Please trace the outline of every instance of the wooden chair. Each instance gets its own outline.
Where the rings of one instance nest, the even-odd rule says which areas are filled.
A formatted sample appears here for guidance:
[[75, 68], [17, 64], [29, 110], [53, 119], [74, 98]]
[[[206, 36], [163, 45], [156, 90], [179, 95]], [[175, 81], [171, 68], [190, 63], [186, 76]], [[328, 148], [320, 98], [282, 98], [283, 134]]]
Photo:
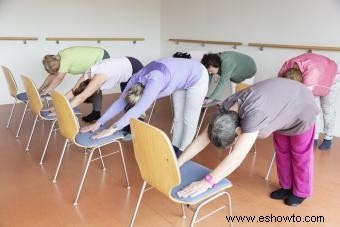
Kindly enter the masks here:
[[[119, 131], [110, 136], [100, 139], [92, 140], [91, 138], [94, 132], [82, 133], [79, 132], [79, 123], [66, 97], [56, 91], [52, 93], [52, 99], [55, 109], [59, 127], [60, 129], [60, 133], [66, 138], [65, 141], [54, 177], [53, 182], [56, 182], [60, 168], [67, 145], [71, 142], [77, 146], [89, 150], [89, 155], [81, 180], [75, 200], [74, 205], [77, 205], [81, 190], [89, 167], [90, 162], [100, 159], [102, 164], [103, 169], [105, 169], [103, 158], [115, 154], [120, 153], [121, 155], [124, 171], [128, 190], [130, 186], [127, 173], [124, 157], [121, 144], [118, 139], [124, 138], [123, 133]], [[103, 156], [100, 148], [111, 143], [117, 143], [119, 147], [119, 150], [110, 153]], [[97, 148], [99, 152], [99, 158], [92, 159], [93, 153]], [[105, 129], [102, 126], [99, 130]]]
[[[154, 127], [136, 119], [131, 119], [132, 138], [135, 156], [141, 175], [143, 179], [143, 183], [136, 207], [133, 216], [131, 220], [130, 227], [132, 227], [134, 223], [143, 194], [143, 193], [149, 189], [145, 189], [147, 184], [159, 191], [171, 200], [182, 205], [183, 217], [185, 217], [185, 204], [195, 210], [190, 226], [195, 226], [193, 225], [221, 209], [228, 207], [229, 209], [229, 215], [232, 216], [231, 197], [229, 193], [225, 191], [232, 186], [231, 182], [226, 179], [224, 179], [214, 186], [198, 196], [186, 198], [177, 197], [177, 192], [190, 183], [201, 179], [211, 171], [209, 169], [195, 162], [191, 161], [184, 164], [180, 169], [177, 165], [177, 160], [171, 143], [165, 133]], [[221, 196], [226, 196], [229, 202], [224, 206], [197, 220], [198, 213], [203, 206]]]

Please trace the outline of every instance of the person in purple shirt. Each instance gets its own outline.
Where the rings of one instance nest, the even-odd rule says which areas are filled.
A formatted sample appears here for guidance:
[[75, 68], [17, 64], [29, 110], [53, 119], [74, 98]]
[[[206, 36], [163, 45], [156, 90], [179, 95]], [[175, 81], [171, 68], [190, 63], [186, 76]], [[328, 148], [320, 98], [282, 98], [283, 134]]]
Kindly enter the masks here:
[[194, 137], [196, 130], [202, 105], [208, 90], [208, 85], [209, 77], [206, 68], [200, 63], [191, 59], [175, 58], [156, 60], [150, 63], [137, 73], [133, 75], [120, 97], [109, 108], [97, 122], [81, 129], [81, 132], [94, 131], [121, 112], [127, 110], [125, 114], [109, 128], [97, 133], [93, 137], [93, 139], [98, 139], [112, 134], [128, 125], [130, 118], [138, 118], [149, 108], [156, 99], [167, 96], [172, 94], [173, 98], [174, 114], [174, 125], [172, 142], [177, 152], [185, 150], [187, 146], [191, 143]]

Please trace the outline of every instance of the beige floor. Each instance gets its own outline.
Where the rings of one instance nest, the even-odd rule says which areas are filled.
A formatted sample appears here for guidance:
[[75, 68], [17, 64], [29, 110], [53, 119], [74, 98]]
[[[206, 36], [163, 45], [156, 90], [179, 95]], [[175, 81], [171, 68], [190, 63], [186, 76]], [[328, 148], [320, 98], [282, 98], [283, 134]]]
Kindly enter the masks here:
[[[15, 139], [15, 132], [19, 122], [22, 105], [17, 108], [10, 130], [5, 128], [10, 106], [6, 105], [0, 107], [0, 214], [0, 227], [63, 226], [128, 226], [138, 195], [142, 183], [134, 157], [131, 141], [123, 144], [131, 186], [131, 191], [126, 189], [121, 164], [119, 156], [106, 158], [107, 171], [103, 172], [100, 163], [92, 163], [77, 208], [72, 205], [84, 165], [85, 156], [82, 150], [73, 146], [69, 147], [57, 183], [52, 183], [52, 179], [64, 139], [57, 133], [53, 134], [44, 165], [39, 165], [39, 160], [49, 127], [49, 123], [38, 123], [30, 151], [26, 152], [25, 147], [33, 121], [32, 113], [28, 113], [19, 139]], [[315, 172], [313, 197], [307, 200], [300, 207], [288, 207], [281, 201], [273, 201], [267, 196], [270, 192], [278, 187], [275, 165], [268, 182], [264, 181], [264, 177], [272, 152], [271, 138], [257, 141], [257, 154], [250, 152], [240, 167], [229, 178], [235, 185], [229, 190], [232, 196], [234, 215], [276, 216], [297, 215], [302, 217], [315, 215], [324, 217], [325, 223], [286, 223], [282, 222], [272, 223], [247, 222], [239, 223], [234, 223], [234, 226], [294, 226], [298, 227], [307, 226], [340, 226], [340, 176], [340, 139], [336, 137], [332, 150], [326, 153], [315, 149]], [[188, 226], [191, 215], [184, 221], [180, 216], [180, 207], [170, 201], [158, 192], [151, 190], [146, 193], [142, 201], [141, 208], [136, 220], [136, 226]], [[168, 132], [170, 127], [171, 112], [167, 98], [157, 103], [152, 124]], [[226, 153], [209, 146], [195, 159], [201, 163], [212, 168], [225, 157]], [[226, 209], [198, 224], [197, 226], [228, 226], [225, 218]], [[116, 98], [106, 95], [104, 109]], [[221, 198], [207, 208], [216, 207], [225, 201]], [[86, 113], [90, 110], [90, 105], [82, 105], [81, 110]], [[107, 146], [103, 151], [109, 151], [114, 146]]]

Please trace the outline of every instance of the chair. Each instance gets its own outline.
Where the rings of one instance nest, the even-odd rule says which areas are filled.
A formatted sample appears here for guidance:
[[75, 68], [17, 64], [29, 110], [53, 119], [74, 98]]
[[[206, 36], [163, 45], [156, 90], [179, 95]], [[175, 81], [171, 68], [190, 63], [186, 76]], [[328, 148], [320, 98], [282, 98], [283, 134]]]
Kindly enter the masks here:
[[220, 105], [223, 102], [219, 100], [214, 100], [208, 103], [203, 105], [202, 107], [204, 110], [203, 109], [203, 114], [200, 121], [199, 122], [197, 130], [195, 137], [196, 138], [199, 134], [201, 127], [205, 118], [206, 113], [208, 109], [208, 108]]
[[[231, 182], [226, 179], [224, 179], [216, 185], [205, 192], [193, 198], [182, 198], [177, 196], [177, 192], [187, 185], [194, 181], [200, 180], [211, 171], [210, 170], [196, 162], [190, 161], [186, 163], [179, 169], [175, 155], [171, 143], [165, 133], [154, 127], [136, 119], [131, 119], [131, 123], [132, 137], [135, 156], [143, 180], [143, 184], [141, 190], [133, 216], [130, 223], [130, 227], [133, 226], [143, 194], [143, 193], [149, 189], [145, 189], [147, 184], [156, 189], [162, 193], [171, 200], [182, 205], [183, 216], [185, 217], [185, 204], [195, 210], [190, 226], [195, 226], [193, 225], [221, 209], [228, 207], [230, 216], [232, 216], [231, 197], [229, 193], [224, 191], [232, 186]], [[228, 198], [228, 204], [197, 220], [198, 213], [203, 206], [217, 198], [218, 198], [224, 195]]]
[[[71, 142], [77, 146], [82, 148], [89, 149], [89, 156], [84, 170], [75, 200], [74, 205], [77, 205], [81, 190], [89, 167], [90, 162], [100, 159], [102, 164], [103, 169], [105, 170], [105, 165], [103, 159], [104, 157], [118, 153], [122, 154], [121, 155], [124, 171], [128, 190], [130, 187], [124, 158], [121, 143], [117, 140], [124, 137], [123, 133], [119, 131], [110, 136], [95, 140], [91, 140], [91, 136], [95, 134], [93, 132], [83, 133], [79, 133], [79, 123], [66, 97], [61, 94], [57, 92], [52, 92], [52, 99], [55, 109], [59, 127], [60, 129], [60, 133], [66, 138], [65, 141], [54, 177], [53, 182], [57, 182], [56, 181], [63, 158], [67, 145]], [[119, 146], [119, 151], [112, 152], [103, 156], [101, 152], [100, 148], [105, 145], [111, 144], [112, 143], [117, 143]], [[99, 152], [99, 158], [92, 159], [92, 155], [97, 148]], [[99, 130], [105, 129], [102, 126]]]
[[276, 155], [275, 150], [272, 157], [272, 159], [268, 168], [267, 172], [265, 176], [265, 180], [268, 181], [269, 179], [269, 177], [273, 163], [276, 157]]
[[10, 95], [14, 98], [14, 101], [9, 118], [7, 123], [6, 128], [9, 128], [12, 117], [14, 111], [18, 100], [23, 102], [25, 103], [25, 107], [23, 112], [22, 115], [18, 130], [17, 131], [16, 137], [18, 137], [23, 121], [27, 108], [28, 104], [27, 99], [27, 95], [24, 93], [18, 93], [18, 88], [15, 80], [12, 73], [11, 72], [7, 67], [3, 66], [2, 67], [3, 73], [5, 76], [7, 83]]

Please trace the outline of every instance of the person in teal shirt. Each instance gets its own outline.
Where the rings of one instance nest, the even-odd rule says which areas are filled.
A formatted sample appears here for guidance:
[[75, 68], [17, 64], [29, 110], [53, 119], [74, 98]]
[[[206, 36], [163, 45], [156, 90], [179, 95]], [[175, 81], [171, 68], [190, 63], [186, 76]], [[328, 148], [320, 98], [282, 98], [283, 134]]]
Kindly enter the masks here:
[[57, 55], [48, 55], [44, 56], [43, 63], [45, 69], [49, 74], [39, 89], [39, 94], [44, 95], [48, 93], [58, 86], [63, 80], [66, 74], [69, 73], [75, 75], [80, 74], [84, 74], [87, 69], [91, 66], [97, 63], [102, 60], [110, 57], [107, 51], [101, 48], [97, 47], [72, 47], [64, 49], [59, 51]]
[[254, 76], [257, 70], [256, 64], [253, 59], [249, 56], [238, 52], [232, 51], [226, 51], [216, 54], [213, 53], [205, 54], [200, 62], [206, 67], [208, 71], [210, 76], [209, 81], [209, 85], [212, 79], [212, 75], [217, 74], [220, 76], [219, 81], [216, 87], [209, 97], [205, 99], [204, 103], [208, 103], [213, 100], [221, 100], [221, 93], [225, 88], [228, 81], [229, 80], [236, 83], [241, 83], [241, 82]]

